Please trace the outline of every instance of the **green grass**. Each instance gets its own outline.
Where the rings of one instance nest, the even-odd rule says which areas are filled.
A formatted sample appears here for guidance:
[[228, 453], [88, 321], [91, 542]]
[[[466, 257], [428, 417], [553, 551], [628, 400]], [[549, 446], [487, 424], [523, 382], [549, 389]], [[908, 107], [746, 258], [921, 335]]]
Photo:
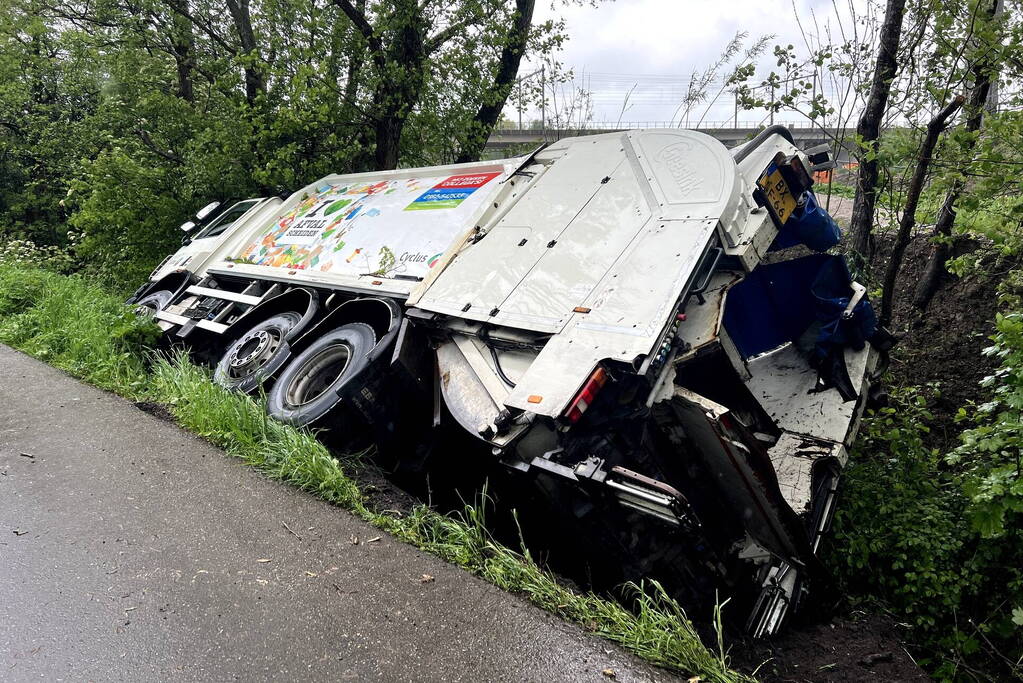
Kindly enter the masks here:
[[[527, 551], [517, 552], [497, 543], [485, 528], [482, 507], [468, 506], [461, 515], [442, 515], [424, 505], [417, 506], [407, 516], [370, 510], [356, 483], [346, 475], [340, 462], [311, 433], [269, 419], [260, 401], [223, 390], [211, 382], [207, 371], [188, 362], [184, 357], [157, 357], [147, 350], [159, 335], [154, 325], [136, 318], [117, 298], [80, 278], [0, 264], [0, 340], [90, 383], [132, 399], [154, 401], [168, 405], [181, 426], [201, 436], [270, 477], [292, 484], [348, 511], [400, 539], [463, 568], [505, 590], [522, 595], [532, 603], [615, 643], [655, 664], [712, 682], [753, 680], [730, 669], [720, 636], [714, 652], [705, 647], [682, 608], [655, 582], [627, 587], [635, 596], [633, 611], [612, 600], [571, 590], [532, 560]], [[720, 635], [720, 613], [714, 615]]]
[[855, 195], [855, 186], [851, 185], [845, 185], [837, 182], [830, 185], [822, 184], [815, 186], [815, 192], [818, 197], [822, 199], [830, 193], [832, 196], [841, 197], [848, 199], [853, 199]]

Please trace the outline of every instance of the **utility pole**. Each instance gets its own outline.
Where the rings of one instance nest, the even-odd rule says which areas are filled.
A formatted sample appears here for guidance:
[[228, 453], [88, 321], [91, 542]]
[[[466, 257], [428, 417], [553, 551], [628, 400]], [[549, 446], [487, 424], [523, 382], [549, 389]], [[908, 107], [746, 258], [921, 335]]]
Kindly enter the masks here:
[[[531, 72], [532, 73], [516, 78], [515, 82], [518, 90], [518, 102], [517, 106], [518, 114], [518, 120], [519, 130], [523, 130], [523, 124], [522, 117], [524, 109], [524, 101], [522, 91], [522, 86], [523, 82], [533, 78], [538, 75], [541, 75], [541, 79], [543, 79], [543, 68]], [[543, 83], [541, 86], [541, 91], [543, 91]]]
[[518, 101], [517, 105], [518, 113], [518, 128], [521, 132], [522, 128], [522, 113], [523, 109], [522, 90], [522, 80], [518, 78]]

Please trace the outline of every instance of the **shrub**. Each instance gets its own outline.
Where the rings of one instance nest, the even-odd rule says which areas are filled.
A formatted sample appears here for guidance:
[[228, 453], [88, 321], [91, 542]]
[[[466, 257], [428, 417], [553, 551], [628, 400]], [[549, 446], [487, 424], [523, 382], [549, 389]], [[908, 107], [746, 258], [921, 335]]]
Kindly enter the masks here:
[[898, 617], [926, 629], [945, 622], [946, 616], [959, 607], [964, 595], [974, 589], [976, 577], [963, 569], [961, 559], [969, 534], [960, 521], [965, 502], [958, 490], [941, 472], [942, 458], [936, 450], [925, 448], [924, 439], [931, 416], [927, 409], [928, 399], [938, 393], [933, 387], [927, 393], [913, 388], [893, 392], [891, 405], [874, 413], [866, 421], [844, 476], [841, 502], [836, 514], [828, 559], [846, 593], [881, 599], [894, 609]]
[[0, 242], [0, 264], [11, 265], [22, 267], [40, 268], [61, 273], [67, 273], [74, 270], [75, 260], [67, 250], [51, 245], [39, 245], [28, 239], [15, 239]]
[[946, 462], [956, 470], [955, 479], [967, 501], [965, 510], [973, 533], [979, 534], [978, 553], [985, 574], [986, 582], [994, 593], [988, 593], [984, 601], [987, 611], [979, 627], [984, 635], [993, 639], [992, 647], [1000, 647], [997, 643], [1004, 643], [1007, 658], [1017, 662], [1015, 674], [1023, 676], [1019, 663], [1023, 658], [1023, 473], [1020, 468], [1023, 454], [1023, 314], [1014, 314], [996, 316], [996, 333], [992, 338], [994, 343], [983, 352], [998, 358], [1001, 363], [996, 372], [980, 381], [991, 399], [980, 405], [960, 410], [959, 419], [972, 421], [974, 426], [961, 433], [961, 445], [946, 456]]
[[1021, 376], [1023, 353], [1023, 322], [1018, 315], [998, 319], [999, 334], [991, 351], [1003, 358], [1003, 368], [983, 382], [996, 397], [973, 411], [977, 426], [962, 433], [962, 445], [947, 456], [923, 445], [932, 417], [927, 407], [937, 388], [904, 388], [893, 392], [892, 405], [868, 416], [843, 478], [841, 498], [825, 558], [849, 602], [878, 602], [911, 628], [909, 637], [918, 647], [918, 661], [940, 680], [956, 680], [966, 675], [1023, 678], [1019, 662], [1023, 652], [1023, 545], [1019, 459]]

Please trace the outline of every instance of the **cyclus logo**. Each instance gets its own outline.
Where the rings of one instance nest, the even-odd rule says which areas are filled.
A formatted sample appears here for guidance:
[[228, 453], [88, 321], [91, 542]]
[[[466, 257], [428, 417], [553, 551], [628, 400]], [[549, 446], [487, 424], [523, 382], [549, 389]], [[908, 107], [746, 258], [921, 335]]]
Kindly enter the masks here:
[[680, 142], [667, 147], [661, 151], [656, 158], [668, 171], [684, 196], [693, 193], [699, 189], [703, 182], [703, 177], [692, 167], [692, 146], [687, 142]]

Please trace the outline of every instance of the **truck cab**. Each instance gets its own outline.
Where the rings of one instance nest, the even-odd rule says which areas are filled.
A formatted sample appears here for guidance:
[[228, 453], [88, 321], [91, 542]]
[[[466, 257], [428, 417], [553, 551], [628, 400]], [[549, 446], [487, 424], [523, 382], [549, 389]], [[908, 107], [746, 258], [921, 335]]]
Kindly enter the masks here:
[[275, 197], [256, 197], [238, 201], [212, 202], [201, 209], [193, 218], [180, 226], [184, 233], [181, 248], [167, 257], [153, 270], [148, 281], [139, 288], [128, 302], [153, 314], [163, 309], [180, 289], [182, 283], [196, 277], [201, 277], [212, 256], [245, 236], [248, 230], [273, 216], [282, 199]]

